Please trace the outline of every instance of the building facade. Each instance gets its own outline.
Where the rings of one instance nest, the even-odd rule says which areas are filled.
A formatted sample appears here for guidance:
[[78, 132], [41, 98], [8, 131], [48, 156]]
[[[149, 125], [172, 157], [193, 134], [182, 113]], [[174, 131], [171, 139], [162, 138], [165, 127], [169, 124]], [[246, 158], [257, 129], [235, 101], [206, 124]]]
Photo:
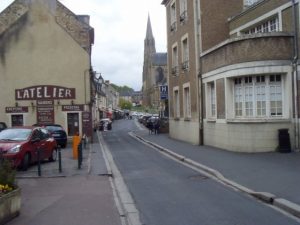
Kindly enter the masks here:
[[[206, 1], [166, 0], [162, 2], [166, 7], [167, 12], [169, 67], [171, 71], [169, 75], [169, 94], [174, 96], [170, 98], [170, 125], [184, 120], [185, 94], [183, 85], [189, 81], [178, 82], [182, 79], [188, 79], [179, 74], [176, 78], [177, 67], [180, 62], [184, 64], [182, 49], [186, 46], [184, 35], [188, 32], [188, 37], [194, 37], [195, 46], [189, 46], [188, 49], [195, 49], [199, 51], [194, 54], [190, 54], [189, 62], [197, 64], [194, 73], [189, 80], [197, 84], [197, 88], [193, 87], [198, 93], [199, 98], [190, 104], [196, 104], [198, 121], [199, 132], [195, 131], [193, 124], [178, 125], [171, 136], [183, 140], [222, 148], [228, 150], [246, 152], [264, 152], [277, 150], [279, 146], [279, 131], [283, 129], [289, 131], [292, 148], [299, 149], [299, 101], [297, 97], [299, 89], [298, 72], [299, 6], [298, 1], [278, 0], [244, 1], [240, 0], [222, 1]], [[174, 134], [180, 130], [191, 130], [197, 134], [192, 138]], [[182, 22], [186, 17], [193, 22], [184, 34]]]
[[1, 51], [0, 58], [0, 96], [7, 96], [0, 101], [0, 121], [4, 121], [10, 126], [16, 126], [53, 123], [61, 124], [66, 130], [69, 137], [77, 133], [92, 136], [92, 122], [91, 79], [92, 75], [91, 66], [91, 49], [94, 37], [93, 29], [89, 24], [89, 16], [77, 16], [58, 1], [54, 0], [38, 0], [26, 1], [16, 0], [0, 14], [0, 47]]
[[298, 107], [298, 100], [295, 99], [298, 91], [297, 62], [294, 41], [294, 31], [293, 22], [298, 21], [299, 16], [294, 20], [294, 12], [298, 11], [298, 4], [285, 0], [279, 1], [259, 1], [249, 7], [229, 20], [229, 30], [230, 38], [205, 52], [201, 55], [203, 63], [203, 83], [206, 95], [206, 115], [204, 121], [205, 131], [204, 142], [209, 145], [225, 148], [230, 150], [248, 152], [261, 152], [274, 151], [279, 148], [279, 130], [284, 129], [289, 130], [290, 138], [293, 148], [297, 148], [295, 142], [298, 138], [298, 118], [294, 117], [299, 113], [294, 109]]
[[194, 1], [182, 0], [165, 0], [161, 3], [166, 6], [167, 22], [168, 64], [168, 78], [169, 90], [170, 136], [174, 138], [186, 141], [195, 144], [202, 144], [204, 139], [203, 136], [203, 113], [204, 107], [202, 86], [201, 84], [201, 67], [200, 54], [207, 49], [226, 39], [229, 34], [226, 26], [227, 18], [242, 9], [242, 5], [239, 0], [232, 0], [229, 5], [227, 0], [218, 1], [218, 7], [216, 7], [216, 2], [209, 0]]

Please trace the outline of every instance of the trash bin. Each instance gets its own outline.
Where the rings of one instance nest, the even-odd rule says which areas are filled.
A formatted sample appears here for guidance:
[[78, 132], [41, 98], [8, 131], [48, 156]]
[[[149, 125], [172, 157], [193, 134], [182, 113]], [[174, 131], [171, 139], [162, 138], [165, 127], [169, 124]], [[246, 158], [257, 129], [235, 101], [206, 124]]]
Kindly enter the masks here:
[[279, 152], [283, 153], [287, 153], [291, 152], [291, 148], [290, 139], [288, 131], [288, 129], [279, 129], [278, 132], [279, 148]]

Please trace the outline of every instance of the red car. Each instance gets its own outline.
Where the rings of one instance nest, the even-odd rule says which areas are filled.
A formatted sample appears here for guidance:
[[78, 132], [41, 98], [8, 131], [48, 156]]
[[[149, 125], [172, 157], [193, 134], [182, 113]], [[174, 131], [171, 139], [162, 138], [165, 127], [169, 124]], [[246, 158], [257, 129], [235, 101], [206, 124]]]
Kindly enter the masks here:
[[57, 144], [55, 140], [51, 135], [45, 128], [29, 126], [25, 127], [16, 127], [8, 128], [4, 130], [0, 133], [0, 154], [5, 158], [11, 160], [14, 166], [25, 170], [29, 167], [31, 163], [37, 162], [38, 158], [38, 150], [40, 150], [40, 160], [47, 159], [50, 161], [55, 161], [57, 156]]

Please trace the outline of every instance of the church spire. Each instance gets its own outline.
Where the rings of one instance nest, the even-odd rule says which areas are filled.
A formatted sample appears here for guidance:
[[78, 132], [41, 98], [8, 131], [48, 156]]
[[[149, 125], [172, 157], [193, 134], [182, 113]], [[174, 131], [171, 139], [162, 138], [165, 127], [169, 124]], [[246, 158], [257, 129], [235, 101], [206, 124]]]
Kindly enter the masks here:
[[155, 45], [155, 40], [152, 32], [152, 28], [149, 14], [148, 13], [148, 17], [147, 26], [146, 35], [144, 43], [144, 53], [150, 55], [156, 52]]
[[154, 39], [152, 31], [152, 28], [150, 19], [150, 15], [148, 14], [147, 28], [146, 35], [146, 39]]

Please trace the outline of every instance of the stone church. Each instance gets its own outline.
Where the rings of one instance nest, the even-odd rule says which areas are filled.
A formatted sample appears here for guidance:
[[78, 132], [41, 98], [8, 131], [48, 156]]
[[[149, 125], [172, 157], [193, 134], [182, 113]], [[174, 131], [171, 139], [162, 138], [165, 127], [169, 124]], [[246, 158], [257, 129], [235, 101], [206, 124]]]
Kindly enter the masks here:
[[142, 90], [143, 94], [143, 98], [142, 102], [143, 106], [148, 107], [154, 109], [158, 111], [164, 111], [166, 107], [165, 99], [162, 100], [160, 96], [160, 86], [167, 86], [167, 53], [156, 52], [155, 39], [153, 35], [151, 23], [149, 15], [148, 17], [146, 35], [144, 42], [144, 54], [143, 77], [143, 86]]

